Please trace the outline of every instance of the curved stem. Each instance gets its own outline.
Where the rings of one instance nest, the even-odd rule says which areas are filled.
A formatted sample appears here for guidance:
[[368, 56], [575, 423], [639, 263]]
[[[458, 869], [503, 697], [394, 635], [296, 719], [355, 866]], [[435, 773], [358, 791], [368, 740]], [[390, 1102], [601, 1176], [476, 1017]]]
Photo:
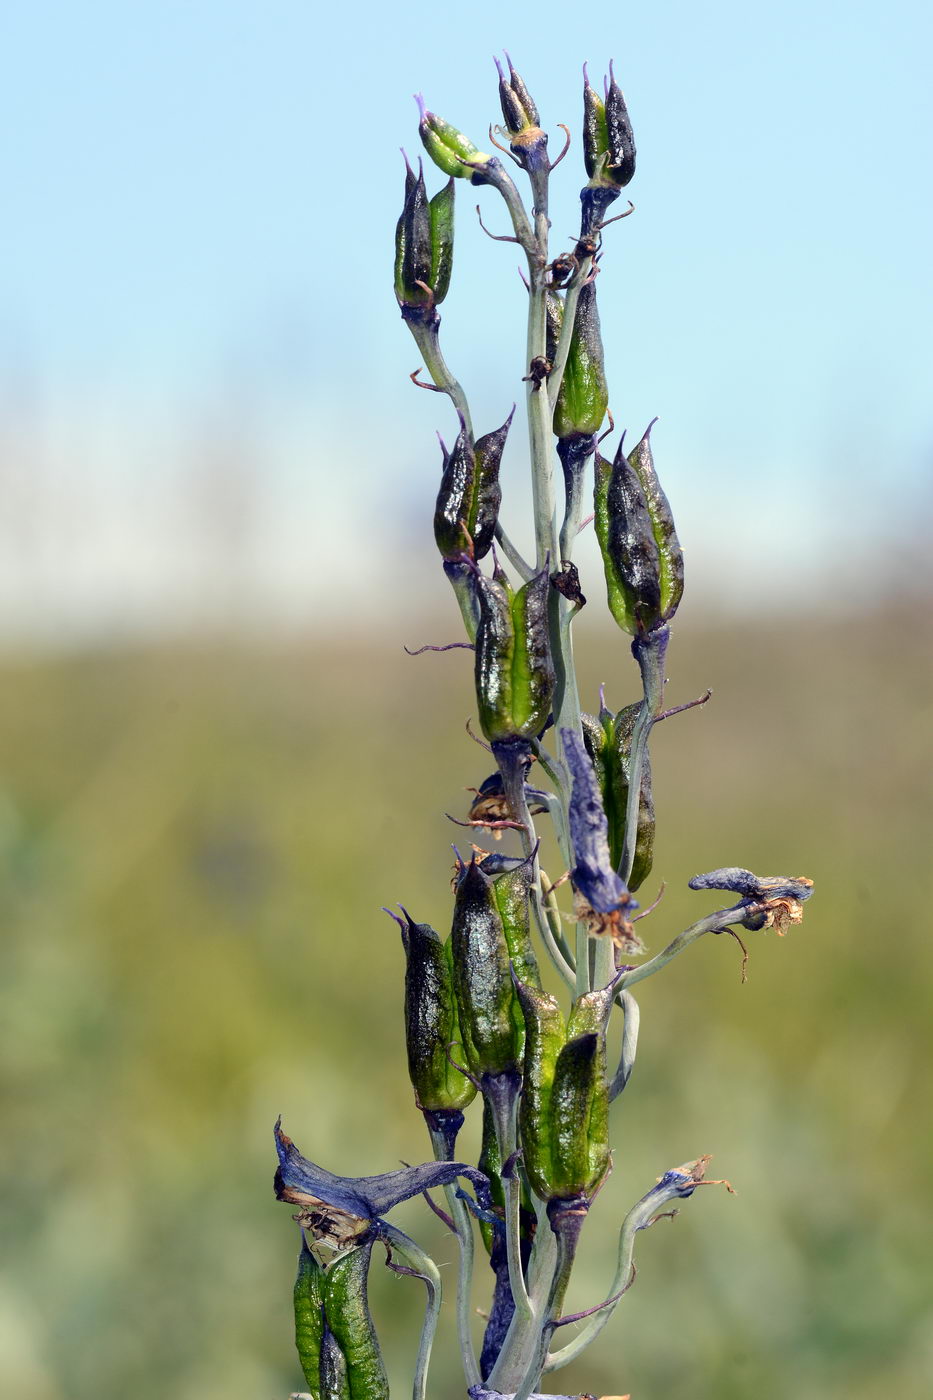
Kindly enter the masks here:
[[413, 1400], [426, 1400], [429, 1362], [441, 1306], [442, 1296], [441, 1276], [433, 1260], [408, 1236], [387, 1222], [380, 1221], [380, 1235], [391, 1246], [393, 1253], [403, 1259], [408, 1270], [425, 1283], [427, 1291], [426, 1313], [421, 1335], [412, 1392]]
[[746, 901], [728, 909], [716, 911], [700, 920], [675, 937], [665, 949], [654, 957], [622, 976], [618, 984], [620, 993], [642, 980], [658, 972], [691, 944], [707, 933], [720, 933], [732, 924], [741, 923], [754, 911], [754, 905]]
[[534, 576], [534, 571], [521, 554], [498, 521], [495, 528], [495, 538], [506, 556], [524, 582], [528, 581]]
[[437, 387], [449, 396], [456, 411], [463, 418], [469, 437], [473, 437], [471, 414], [465, 392], [447, 365], [440, 347], [439, 336], [440, 319], [436, 316], [432, 324], [415, 321], [406, 322], [421, 353], [426, 369]]
[[640, 1008], [630, 992], [623, 990], [616, 998], [617, 1003], [622, 1008], [624, 1016], [622, 1043], [619, 1064], [609, 1088], [610, 1103], [624, 1090], [631, 1076], [636, 1056], [640, 1017]]
[[[456, 1309], [457, 1329], [462, 1361], [468, 1386], [479, 1385], [481, 1378], [472, 1335], [470, 1301], [474, 1255], [474, 1238], [472, 1220], [461, 1197], [457, 1193], [456, 1183], [444, 1187], [449, 1211], [455, 1226], [458, 1249], [458, 1267]], [[442, 1132], [429, 1126], [429, 1132], [436, 1161], [446, 1160], [448, 1156], [448, 1144]]]
[[520, 1081], [517, 1075], [513, 1084], [502, 1075], [484, 1085], [484, 1093], [492, 1115], [500, 1161], [504, 1168], [511, 1158], [510, 1175], [502, 1177], [505, 1195], [506, 1237], [509, 1279], [515, 1310], [515, 1317], [527, 1322], [534, 1315], [521, 1261], [520, 1219], [521, 1183], [514, 1157], [518, 1143], [517, 1117]]

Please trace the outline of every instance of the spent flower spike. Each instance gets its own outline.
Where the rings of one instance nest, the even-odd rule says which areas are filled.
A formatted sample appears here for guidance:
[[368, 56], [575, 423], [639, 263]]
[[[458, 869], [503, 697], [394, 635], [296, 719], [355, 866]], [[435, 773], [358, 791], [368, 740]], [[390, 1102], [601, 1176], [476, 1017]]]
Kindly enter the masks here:
[[[472, 650], [474, 703], [484, 738], [462, 778], [467, 797], [459, 824], [503, 845], [457, 856], [449, 937], [396, 913], [404, 955], [404, 1045], [415, 1110], [422, 1115], [435, 1160], [370, 1177], [339, 1177], [305, 1158], [276, 1124], [276, 1196], [296, 1208], [303, 1235], [294, 1292], [296, 1347], [315, 1400], [388, 1400], [388, 1379], [366, 1295], [373, 1244], [386, 1246], [388, 1267], [425, 1285], [427, 1303], [412, 1376], [412, 1400], [427, 1400], [430, 1356], [443, 1301], [440, 1270], [424, 1251], [385, 1217], [399, 1204], [436, 1189], [445, 1199], [428, 1202], [454, 1235], [457, 1253], [454, 1312], [466, 1394], [474, 1400], [539, 1400], [543, 1377], [574, 1360], [595, 1340], [635, 1281], [635, 1238], [709, 1184], [707, 1155], [664, 1172], [623, 1217], [616, 1274], [601, 1303], [567, 1315], [563, 1304], [587, 1221], [604, 1204], [596, 1198], [612, 1166], [613, 1121], [636, 1091], [640, 1010], [631, 990], [708, 934], [797, 925], [813, 884], [729, 867], [693, 876], [691, 889], [726, 891], [734, 901], [666, 939], [650, 957], [639, 933], [657, 925], [660, 896], [638, 915], [632, 894], [652, 870], [656, 818], [649, 753], [656, 724], [701, 703], [667, 704], [667, 653], [684, 584], [682, 552], [647, 430], [629, 452], [622, 437], [611, 460], [598, 451], [610, 396], [596, 295], [611, 266], [607, 212], [635, 175], [635, 145], [629, 113], [612, 64], [601, 94], [584, 74], [580, 235], [568, 248], [551, 248], [550, 180], [564, 153], [552, 165], [539, 109], [508, 54], [496, 65], [503, 126], [489, 136], [505, 159], [481, 152], [465, 134], [419, 102], [419, 139], [447, 181], [434, 196], [406, 159], [403, 206], [395, 234], [394, 291], [423, 365], [409, 377], [450, 400], [452, 414], [433, 501], [433, 535], [463, 623], [466, 641], [418, 650]], [[524, 397], [531, 485], [528, 557], [516, 543], [501, 470], [514, 411], [496, 429], [477, 435], [468, 395], [444, 358], [439, 312], [453, 274], [455, 182], [466, 178], [501, 198], [526, 264], [527, 320], [501, 387], [500, 404]], [[575, 669], [573, 624], [594, 588], [574, 559], [590, 493], [610, 615], [627, 636], [601, 658], [623, 703], [611, 711], [601, 690], [584, 713]], [[481, 1117], [478, 1165], [456, 1159], [458, 1135], [468, 1112]], [[473, 1306], [477, 1271], [486, 1279], [489, 1301], [481, 1342]], [[507, 168], [510, 159], [530, 181], [528, 206]], [[556, 1350], [554, 1338], [570, 1322], [581, 1327]], [[621, 1044], [617, 1068], [607, 1066], [607, 1043]], [[425, 533], [431, 528], [432, 499], [424, 501]]]

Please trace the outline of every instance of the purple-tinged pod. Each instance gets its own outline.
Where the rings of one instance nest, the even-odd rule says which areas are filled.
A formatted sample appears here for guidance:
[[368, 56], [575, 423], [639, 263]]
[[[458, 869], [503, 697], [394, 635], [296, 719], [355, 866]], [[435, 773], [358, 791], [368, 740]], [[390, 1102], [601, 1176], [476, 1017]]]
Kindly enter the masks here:
[[[614, 714], [603, 706], [598, 717], [587, 715], [582, 716], [584, 743], [597, 775], [606, 817], [610, 856], [613, 867], [618, 868], [622, 858], [629, 787], [630, 755], [633, 729], [641, 707], [633, 703]], [[652, 793], [650, 755], [646, 752], [643, 762], [634, 860], [628, 883], [630, 891], [636, 891], [647, 877], [652, 867], [655, 829], [655, 812]]]
[[492, 545], [501, 501], [499, 474], [502, 456], [514, 412], [514, 407], [505, 422], [473, 444], [463, 423], [451, 453], [445, 453], [441, 482], [435, 507], [434, 530], [437, 546], [446, 562], [455, 562], [465, 555], [477, 561], [485, 557]]
[[662, 621], [669, 621], [674, 614], [682, 597], [684, 585], [683, 557], [669, 503], [660, 483], [655, 469], [650, 439], [653, 422], [627, 458], [638, 479], [658, 550], [659, 566], [658, 579]]
[[[321, 1345], [319, 1391], [320, 1400], [350, 1400], [350, 1396], [346, 1360], [334, 1335], [326, 1325]], [[317, 1387], [312, 1385], [312, 1395], [318, 1395]]]
[[396, 296], [404, 318], [409, 321], [431, 321], [434, 307], [443, 301], [449, 288], [453, 256], [454, 212], [454, 188], [452, 180], [429, 201], [421, 168], [416, 177], [406, 162], [405, 203], [396, 227], [394, 284]]
[[610, 78], [605, 101], [605, 114], [607, 141], [607, 156], [602, 172], [602, 176], [620, 188], [627, 186], [635, 174], [636, 151], [631, 123], [623, 94], [615, 80], [612, 63], [610, 63]]
[[510, 58], [506, 55], [508, 66], [507, 76], [499, 62], [495, 59], [499, 78], [499, 98], [512, 153], [527, 171], [534, 167], [547, 168], [547, 135], [540, 127], [538, 110], [521, 77], [514, 68]]
[[456, 178], [468, 178], [475, 184], [485, 183], [483, 169], [494, 157], [482, 152], [458, 129], [426, 108], [423, 98], [419, 94], [416, 98], [420, 111], [419, 134], [426, 151], [437, 166], [447, 175]]
[[547, 569], [543, 569], [514, 593], [503, 576], [488, 578], [479, 574], [476, 581], [479, 604], [479, 619], [475, 641], [475, 681], [480, 723], [486, 738], [494, 744], [535, 737], [545, 728], [550, 714], [555, 678], [548, 629], [548, 598], [550, 583]]
[[468, 1068], [479, 1081], [504, 1075], [518, 1075], [522, 1051], [508, 945], [490, 882], [474, 860], [458, 870], [450, 944], [452, 957], [454, 991], [457, 1001], [461, 1037]]
[[594, 493], [595, 528], [603, 560], [610, 611], [620, 627], [635, 637], [643, 636], [663, 626], [661, 598], [661, 562], [653, 525], [638, 475], [625, 456], [621, 441], [612, 465], [600, 455], [596, 455]]
[[452, 1111], [461, 1111], [475, 1098], [476, 1086], [451, 1064], [449, 1046], [460, 1039], [450, 948], [428, 924], [416, 924], [404, 910], [404, 921], [399, 922], [406, 960], [404, 1013], [409, 1074], [418, 1107], [436, 1119], [438, 1114], [446, 1116]]
[[583, 147], [585, 168], [588, 178], [592, 180], [602, 173], [609, 147], [605, 101], [589, 82], [586, 65], [584, 65]]

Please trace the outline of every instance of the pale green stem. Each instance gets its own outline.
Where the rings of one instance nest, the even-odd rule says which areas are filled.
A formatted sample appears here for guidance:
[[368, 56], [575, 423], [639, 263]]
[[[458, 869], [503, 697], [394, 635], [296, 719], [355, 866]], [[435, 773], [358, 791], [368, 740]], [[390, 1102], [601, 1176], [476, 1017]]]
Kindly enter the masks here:
[[524, 773], [522, 765], [518, 762], [509, 763], [500, 759], [499, 764], [506, 798], [515, 820], [521, 824], [520, 837], [524, 854], [531, 864], [530, 886], [530, 901], [537, 931], [557, 971], [570, 986], [574, 986], [574, 973], [555, 942], [544, 906], [541, 885], [541, 874], [539, 858], [539, 843], [525, 794]]
[[449, 396], [454, 407], [465, 423], [468, 434], [472, 440], [473, 430], [469, 405], [464, 390], [447, 365], [440, 348], [438, 330], [440, 322], [436, 320], [433, 325], [425, 325], [416, 321], [407, 321], [409, 328], [422, 356], [426, 368], [437, 388]]
[[[527, 1322], [533, 1317], [533, 1311], [521, 1262], [520, 1222], [521, 1183], [517, 1162], [513, 1160], [509, 1177], [504, 1177], [506, 1241], [510, 1285], [516, 1316]], [[507, 1099], [494, 1093], [487, 1097], [493, 1118], [500, 1161], [504, 1165], [515, 1153], [517, 1146], [517, 1131], [518, 1095], [517, 1091]]]
[[442, 1301], [442, 1286], [440, 1273], [432, 1259], [412, 1240], [402, 1232], [385, 1221], [380, 1221], [380, 1235], [391, 1246], [393, 1253], [404, 1261], [405, 1266], [425, 1283], [427, 1292], [427, 1305], [416, 1364], [413, 1388], [413, 1400], [426, 1400], [428, 1367]]
[[619, 1065], [609, 1088], [610, 1103], [624, 1090], [631, 1076], [636, 1056], [640, 1017], [640, 1011], [637, 1003], [631, 993], [623, 990], [615, 1000], [624, 1013], [624, 1023]]
[[495, 528], [495, 537], [507, 558], [525, 583], [534, 576], [534, 571], [521, 554], [498, 521]]
[[[458, 1266], [456, 1312], [458, 1336], [463, 1366], [469, 1387], [478, 1384], [481, 1378], [472, 1335], [471, 1316], [471, 1292], [474, 1255], [474, 1238], [472, 1220], [462, 1198], [457, 1195], [456, 1183], [444, 1187], [448, 1208], [454, 1224], [458, 1247]], [[439, 1161], [447, 1160], [448, 1149], [443, 1133], [428, 1126], [435, 1158]]]
[[546, 1202], [537, 1202], [537, 1227], [529, 1265], [529, 1292], [532, 1303], [533, 1315], [530, 1321], [515, 1312], [500, 1354], [486, 1385], [512, 1395], [525, 1374], [539, 1342], [557, 1259], [557, 1244], [546, 1213]]
[[675, 937], [667, 947], [648, 961], [624, 974], [618, 985], [621, 992], [659, 971], [669, 963], [680, 953], [707, 933], [720, 933], [733, 924], [741, 923], [755, 912], [756, 905], [744, 902], [725, 910], [719, 910], [703, 918]]
[[524, 1376], [513, 1396], [513, 1400], [528, 1400], [542, 1376], [555, 1323], [559, 1316], [573, 1267], [579, 1233], [579, 1229], [569, 1232], [561, 1231], [555, 1232], [556, 1257], [544, 1315], [538, 1334], [537, 1343]]

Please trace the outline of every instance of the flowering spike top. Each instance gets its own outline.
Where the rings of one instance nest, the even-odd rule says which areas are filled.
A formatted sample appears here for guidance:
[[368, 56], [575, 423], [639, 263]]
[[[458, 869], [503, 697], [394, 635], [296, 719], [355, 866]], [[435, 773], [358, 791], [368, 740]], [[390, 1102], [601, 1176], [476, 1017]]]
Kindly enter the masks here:
[[592, 184], [610, 186], [617, 191], [629, 184], [634, 175], [636, 152], [631, 124], [623, 94], [614, 77], [613, 67], [610, 62], [610, 76], [603, 99], [590, 84], [587, 71], [584, 65], [584, 110], [583, 133], [585, 168]]
[[446, 1185], [462, 1175], [472, 1182], [482, 1203], [488, 1194], [488, 1180], [477, 1169], [461, 1162], [434, 1162], [377, 1175], [357, 1178], [336, 1176], [306, 1159], [282, 1130], [280, 1118], [275, 1124], [275, 1138], [279, 1161], [275, 1177], [275, 1191], [277, 1199], [327, 1215], [329, 1210], [368, 1226], [400, 1203], [434, 1187]]

